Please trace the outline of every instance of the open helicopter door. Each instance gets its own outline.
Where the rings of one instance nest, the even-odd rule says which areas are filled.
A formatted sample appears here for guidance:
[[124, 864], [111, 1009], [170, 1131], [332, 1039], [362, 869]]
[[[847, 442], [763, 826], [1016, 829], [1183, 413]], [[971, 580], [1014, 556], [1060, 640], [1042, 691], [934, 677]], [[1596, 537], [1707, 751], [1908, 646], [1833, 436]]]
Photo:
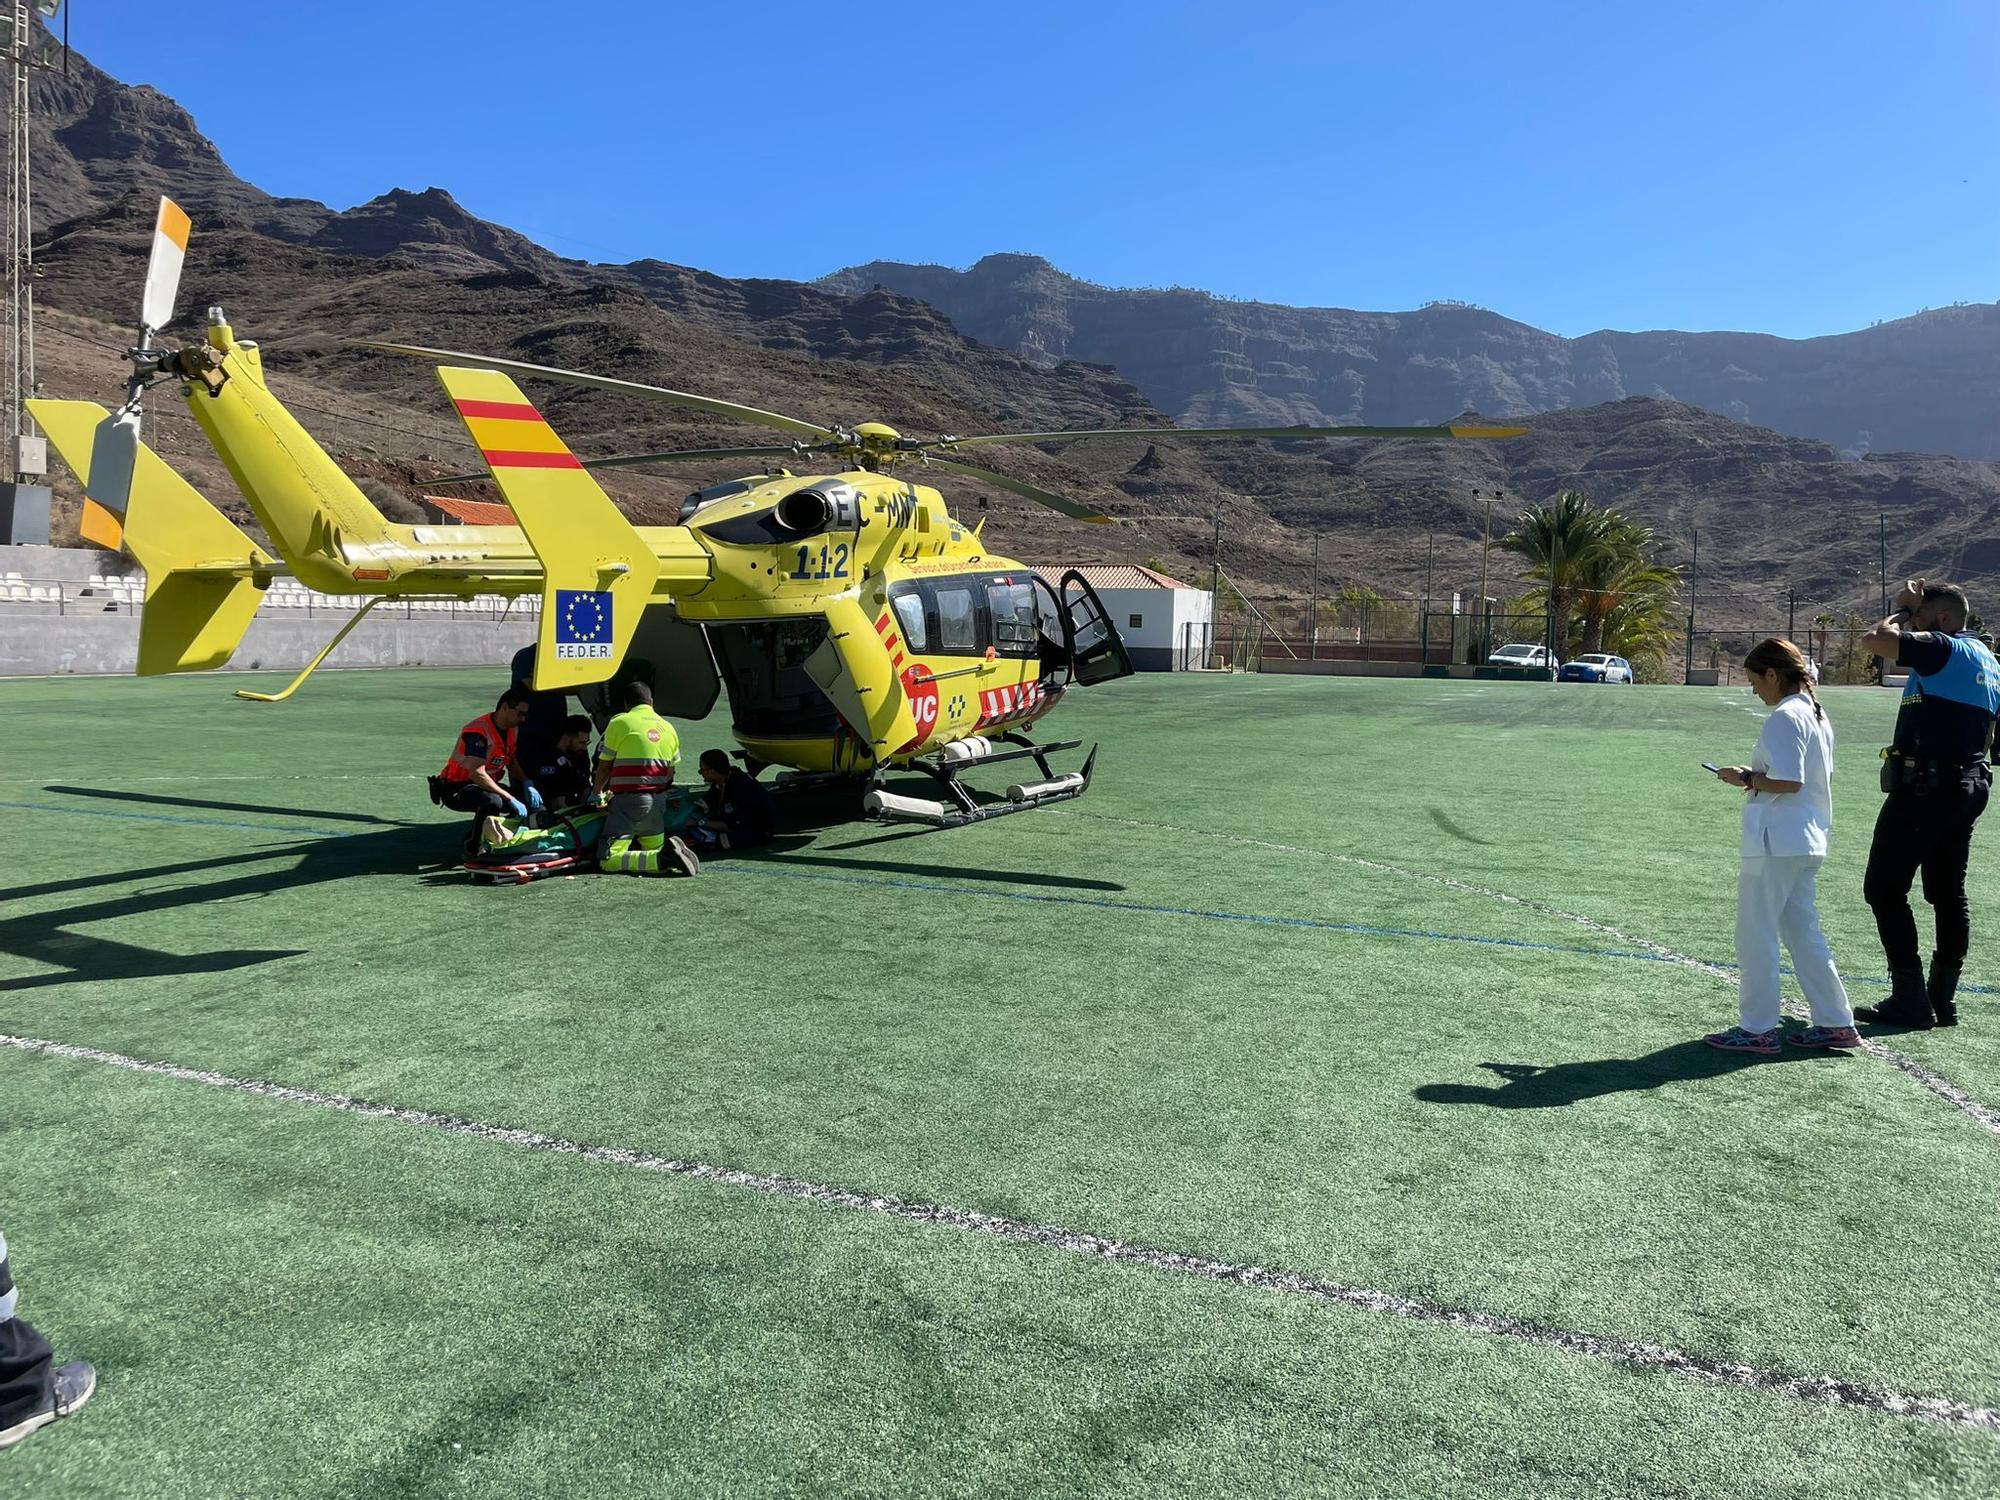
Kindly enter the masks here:
[[615, 712], [613, 687], [634, 679], [645, 681], [653, 689], [655, 709], [665, 717], [697, 721], [707, 718], [719, 696], [721, 683], [707, 637], [700, 625], [683, 620], [673, 602], [653, 602], [646, 607], [620, 666], [610, 679], [570, 689], [600, 729]]
[[1130, 675], [1134, 672], [1127, 650], [1098, 595], [1077, 570], [1071, 568], [1060, 579], [1060, 599], [1038, 579], [1037, 586], [1042, 605], [1045, 654], [1057, 656], [1076, 685], [1089, 686]]

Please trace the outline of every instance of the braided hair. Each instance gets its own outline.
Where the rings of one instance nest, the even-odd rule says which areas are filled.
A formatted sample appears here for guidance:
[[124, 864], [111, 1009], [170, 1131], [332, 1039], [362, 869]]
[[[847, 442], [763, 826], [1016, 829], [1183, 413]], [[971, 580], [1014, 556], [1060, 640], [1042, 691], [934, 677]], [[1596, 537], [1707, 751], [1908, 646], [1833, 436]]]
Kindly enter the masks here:
[[1803, 691], [1813, 703], [1816, 719], [1824, 720], [1824, 713], [1818, 699], [1804, 655], [1794, 643], [1782, 638], [1766, 638], [1750, 651], [1744, 661], [1745, 671], [1777, 671], [1791, 692]]

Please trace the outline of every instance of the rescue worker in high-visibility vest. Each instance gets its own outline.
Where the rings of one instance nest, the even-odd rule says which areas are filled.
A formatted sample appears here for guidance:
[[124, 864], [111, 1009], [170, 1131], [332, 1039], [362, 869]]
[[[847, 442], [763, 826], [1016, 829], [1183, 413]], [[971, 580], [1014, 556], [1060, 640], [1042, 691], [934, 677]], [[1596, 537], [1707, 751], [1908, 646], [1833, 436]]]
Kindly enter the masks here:
[[699, 859], [683, 839], [666, 835], [665, 826], [680, 744], [674, 727], [654, 711], [650, 687], [640, 680], [623, 684], [617, 701], [622, 710], [607, 723], [593, 772], [596, 792], [610, 797], [599, 851], [601, 867], [612, 873], [693, 875], [699, 871]]
[[[1914, 579], [1899, 592], [1895, 611], [1864, 638], [1868, 650], [1909, 671], [1891, 748], [1883, 752], [1882, 786], [1887, 796], [1876, 826], [1864, 882], [1865, 897], [1874, 912], [1891, 974], [1891, 993], [1883, 1002], [1856, 1010], [1861, 1020], [1920, 1029], [1958, 1024], [1956, 992], [1970, 937], [1970, 913], [1965, 884], [1973, 826], [1987, 807], [1991, 783], [1989, 757], [2000, 710], [2000, 661], [1968, 624], [1970, 605], [1960, 588]], [[1934, 909], [1936, 939], [1927, 981], [1908, 891], [1920, 870], [1924, 898]]]
[[[519, 770], [516, 749], [517, 734], [529, 704], [529, 694], [515, 686], [501, 695], [492, 713], [478, 717], [461, 730], [450, 759], [431, 781], [432, 800], [452, 810], [473, 814], [465, 842], [466, 853], [477, 853], [489, 820], [510, 813], [526, 821], [532, 805], [541, 800]], [[511, 773], [523, 792], [518, 796], [501, 785], [501, 775]]]

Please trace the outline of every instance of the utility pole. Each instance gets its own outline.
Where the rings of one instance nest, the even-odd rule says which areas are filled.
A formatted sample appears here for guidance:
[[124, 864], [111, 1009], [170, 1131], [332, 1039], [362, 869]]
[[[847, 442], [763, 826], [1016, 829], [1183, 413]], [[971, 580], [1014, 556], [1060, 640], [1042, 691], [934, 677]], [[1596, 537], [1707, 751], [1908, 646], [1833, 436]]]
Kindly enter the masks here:
[[1319, 545], [1319, 536], [1315, 533], [1312, 538], [1312, 557], [1311, 568], [1308, 637], [1311, 659], [1317, 660], [1317, 600]]
[[1697, 614], [1696, 607], [1696, 597], [1698, 585], [1698, 531], [1692, 524], [1690, 528], [1691, 552], [1689, 587], [1689, 606], [1686, 629], [1686, 654], [1684, 668], [1684, 683], [1691, 680], [1694, 658]]
[[1794, 587], [1787, 586], [1788, 606], [1787, 640], [1792, 640], [1795, 635], [1795, 622], [1796, 592]]
[[[1211, 581], [1211, 614], [1210, 631], [1211, 653], [1214, 640], [1219, 630], [1219, 583], [1221, 540], [1221, 518], [1218, 508], [1214, 523], [1213, 555]], [[1212, 665], [1212, 661], [1205, 661], [1205, 667]]]
[[[1484, 513], [1480, 583], [1481, 641], [1478, 656], [1479, 662], [1484, 662], [1491, 651], [1491, 613], [1488, 598], [1488, 575], [1491, 541], [1491, 529], [1493, 501], [1489, 499], [1485, 504]], [[1474, 495], [1476, 499], [1479, 493], [1476, 489]], [[1496, 490], [1495, 495], [1496, 499], [1500, 492]]]
[[6, 130], [8, 165], [4, 194], [4, 227], [0, 229], [0, 257], [4, 257], [6, 290], [4, 390], [0, 390], [0, 443], [0, 543], [49, 542], [50, 490], [37, 480], [46, 472], [45, 448], [22, 404], [36, 389], [33, 325], [33, 260], [29, 114], [31, 71], [52, 66], [63, 45], [36, 29], [36, 14], [51, 20], [60, 9], [60, 0], [0, 0], [5, 29], [0, 41], [10, 72]]
[[1886, 618], [1889, 612], [1889, 592], [1887, 586], [1886, 543], [1886, 514], [1878, 510], [1878, 548], [1880, 583], [1881, 611], [1879, 618]]

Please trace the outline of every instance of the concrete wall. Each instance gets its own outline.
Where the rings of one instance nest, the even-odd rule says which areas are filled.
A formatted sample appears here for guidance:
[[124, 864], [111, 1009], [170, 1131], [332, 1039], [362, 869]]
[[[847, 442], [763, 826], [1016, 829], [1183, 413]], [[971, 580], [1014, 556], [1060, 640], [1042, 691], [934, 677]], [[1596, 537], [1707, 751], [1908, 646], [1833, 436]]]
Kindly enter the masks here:
[[[69, 674], [129, 675], [136, 668], [139, 621], [137, 613], [63, 615], [35, 606], [0, 606], [0, 677]], [[533, 640], [533, 621], [452, 620], [421, 616], [409, 619], [369, 617], [331, 655], [325, 668], [433, 665], [489, 665], [504, 668], [515, 651]], [[342, 617], [332, 611], [309, 618], [259, 615], [230, 663], [230, 670], [296, 671], [310, 661], [340, 627]]]
[[16, 571], [29, 580], [82, 582], [94, 574], [117, 575], [129, 573], [133, 583], [143, 582], [144, 573], [125, 555], [94, 548], [67, 548], [33, 545], [0, 545], [0, 575]]

